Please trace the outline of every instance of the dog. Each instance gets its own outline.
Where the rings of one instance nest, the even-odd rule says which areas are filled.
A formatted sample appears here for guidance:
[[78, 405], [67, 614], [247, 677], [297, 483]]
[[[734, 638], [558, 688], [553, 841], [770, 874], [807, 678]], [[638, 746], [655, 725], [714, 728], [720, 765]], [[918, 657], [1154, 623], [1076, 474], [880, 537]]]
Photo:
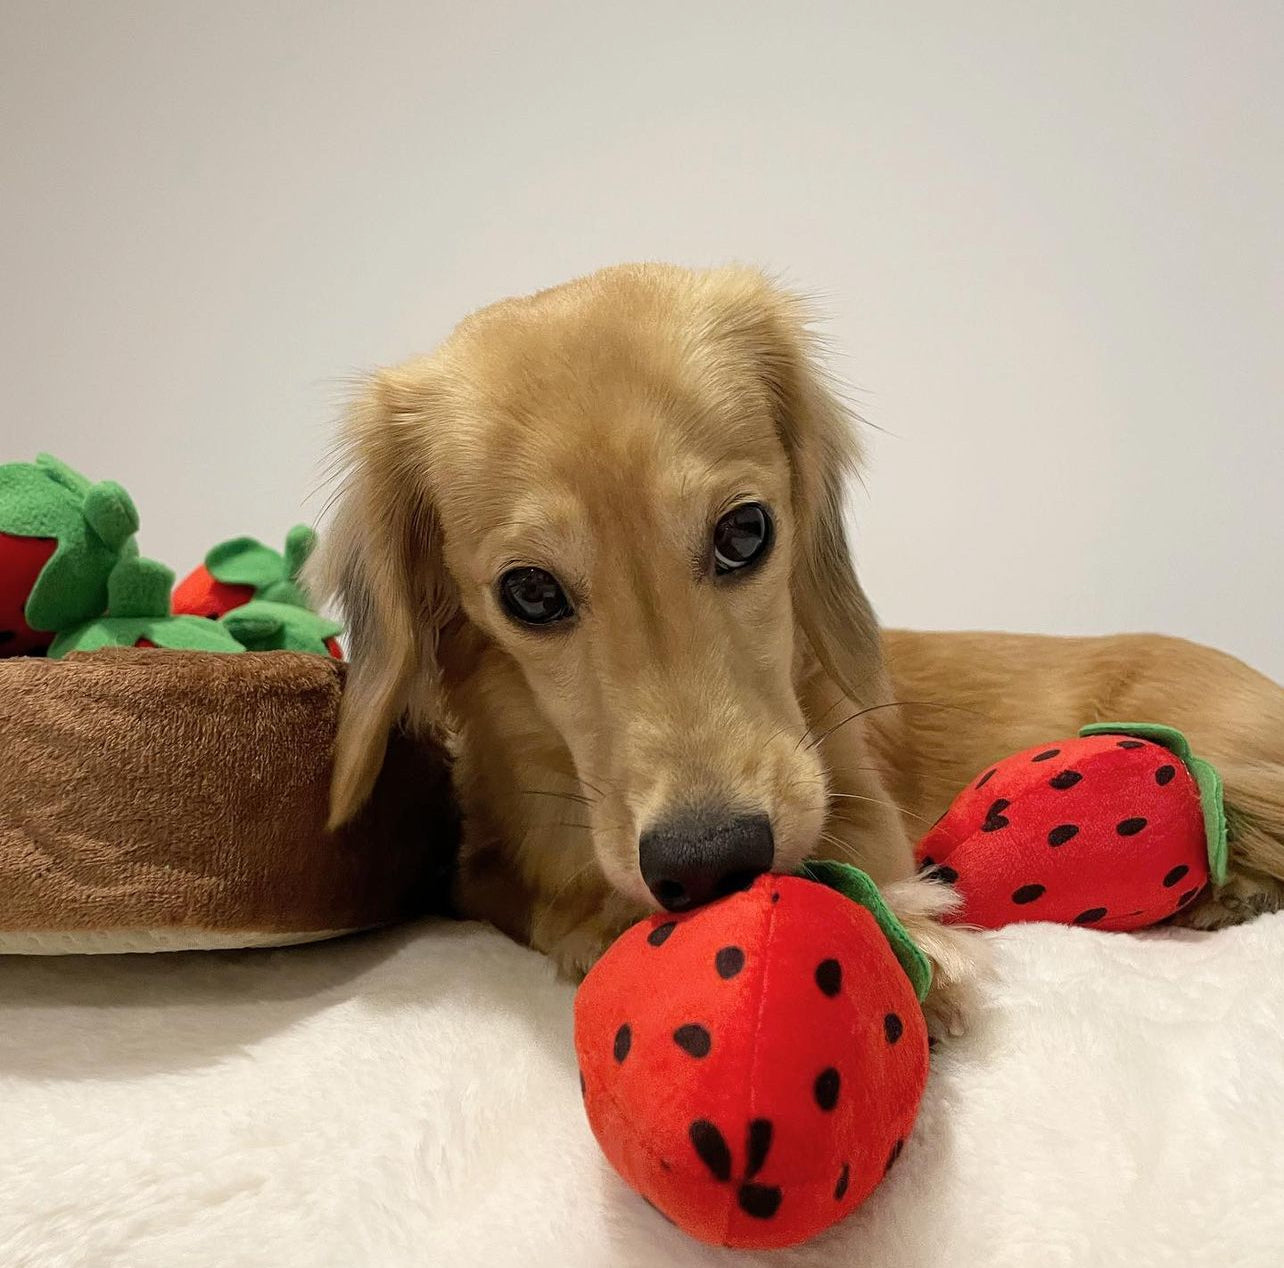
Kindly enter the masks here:
[[351, 410], [336, 458], [343, 475], [335, 517], [310, 573], [315, 593], [336, 598], [348, 619], [351, 667], [336, 747], [331, 820], [344, 822], [366, 799], [395, 726], [448, 743], [463, 820], [456, 906], [551, 956], [569, 976], [581, 976], [616, 935], [647, 911], [687, 909], [814, 856], [847, 860], [869, 873], [936, 967], [928, 1014], [936, 1031], [959, 1031], [986, 967], [984, 944], [973, 931], [940, 923], [953, 892], [929, 876], [916, 876], [912, 845], [973, 774], [1006, 754], [1099, 720], [1160, 720], [1185, 731], [1200, 754], [1220, 765], [1232, 807], [1232, 876], [1182, 917], [1207, 928], [1281, 905], [1284, 887], [1284, 690], [1228, 656], [1173, 639], [1141, 635], [1094, 639], [881, 631], [853, 568], [843, 517], [847, 483], [861, 462], [854, 422], [822, 372], [806, 305], [751, 268], [694, 269], [648, 264], [614, 267], [528, 297], [503, 300], [464, 320], [436, 353], [373, 375]]

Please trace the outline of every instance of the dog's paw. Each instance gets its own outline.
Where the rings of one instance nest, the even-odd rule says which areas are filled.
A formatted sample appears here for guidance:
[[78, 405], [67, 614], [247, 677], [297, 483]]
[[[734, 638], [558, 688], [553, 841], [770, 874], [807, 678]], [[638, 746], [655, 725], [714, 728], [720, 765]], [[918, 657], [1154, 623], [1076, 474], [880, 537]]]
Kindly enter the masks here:
[[918, 946], [932, 963], [933, 981], [923, 1007], [930, 1035], [935, 1038], [963, 1036], [978, 1007], [982, 987], [994, 970], [988, 945], [976, 930], [941, 923], [941, 917], [958, 905], [959, 897], [946, 885], [920, 877], [885, 885], [881, 894]]
[[1172, 920], [1173, 924], [1204, 930], [1213, 930], [1244, 923], [1262, 914], [1284, 909], [1284, 884], [1266, 875], [1250, 875], [1245, 872], [1233, 872], [1222, 887], [1206, 889], [1199, 899], [1179, 912]]
[[560, 976], [576, 984], [582, 979], [611, 944], [631, 925], [647, 913], [644, 908], [612, 894], [588, 917], [560, 932], [544, 945], [536, 945], [553, 959]]

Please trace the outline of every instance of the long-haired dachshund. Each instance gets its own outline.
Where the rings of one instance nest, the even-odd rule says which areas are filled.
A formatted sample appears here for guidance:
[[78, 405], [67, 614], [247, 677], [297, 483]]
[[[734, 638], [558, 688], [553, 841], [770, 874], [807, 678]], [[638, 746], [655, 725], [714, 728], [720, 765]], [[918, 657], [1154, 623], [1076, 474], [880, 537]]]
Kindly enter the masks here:
[[911, 845], [973, 772], [1007, 753], [1098, 719], [1158, 719], [1185, 730], [1200, 754], [1220, 764], [1234, 808], [1232, 878], [1184, 916], [1206, 926], [1280, 904], [1284, 871], [1284, 691], [1233, 659], [1180, 641], [1147, 636], [1083, 639], [881, 632], [854, 572], [844, 526], [845, 484], [860, 460], [851, 420], [818, 368], [803, 306], [753, 270], [616, 267], [535, 295], [496, 303], [465, 320], [435, 354], [375, 375], [352, 411], [342, 443], [342, 498], [313, 577], [316, 590], [339, 597], [349, 622], [352, 668], [336, 753], [332, 813], [341, 822], [367, 797], [393, 726], [436, 734], [450, 744], [465, 827], [456, 902], [579, 975], [625, 925], [655, 907], [682, 910], [817, 855], [853, 861], [877, 881], [938, 968], [929, 1009], [937, 1027], [955, 1028], [984, 962], [979, 938], [935, 919], [951, 900], [947, 886], [915, 876]]

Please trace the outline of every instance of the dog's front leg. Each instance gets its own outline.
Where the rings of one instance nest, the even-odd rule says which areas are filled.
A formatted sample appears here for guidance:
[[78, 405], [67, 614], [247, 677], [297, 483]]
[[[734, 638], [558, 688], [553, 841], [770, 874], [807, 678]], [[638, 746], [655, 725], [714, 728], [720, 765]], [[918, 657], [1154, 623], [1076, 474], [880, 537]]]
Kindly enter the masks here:
[[915, 875], [911, 836], [905, 821], [913, 816], [892, 801], [868, 744], [860, 734], [843, 735], [838, 730], [821, 742], [829, 777], [829, 813], [819, 849], [819, 856], [849, 863], [868, 873], [879, 886], [889, 906], [933, 964], [933, 983], [924, 1007], [932, 1034], [961, 1035], [977, 1003], [978, 989], [991, 970], [987, 944], [976, 931], [941, 923], [941, 917], [957, 904], [957, 896], [947, 885]]

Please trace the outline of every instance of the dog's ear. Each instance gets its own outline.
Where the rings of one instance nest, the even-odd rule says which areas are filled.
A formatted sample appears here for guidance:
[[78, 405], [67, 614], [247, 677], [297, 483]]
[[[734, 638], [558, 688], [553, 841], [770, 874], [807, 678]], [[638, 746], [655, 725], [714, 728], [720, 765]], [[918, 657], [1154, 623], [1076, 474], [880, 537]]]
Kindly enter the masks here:
[[342, 825], [363, 805], [379, 773], [391, 729], [405, 720], [413, 731], [437, 730], [444, 720], [438, 645], [442, 633], [458, 614], [457, 597], [444, 563], [439, 523], [432, 504], [425, 439], [437, 409], [430, 373], [412, 368], [376, 374], [350, 409], [336, 461], [344, 473], [336, 514], [305, 571], [305, 583], [315, 598], [336, 600], [343, 612], [350, 665], [340, 715], [331, 788], [330, 827]]
[[803, 634], [825, 673], [857, 704], [879, 700], [886, 691], [878, 623], [856, 575], [845, 525], [845, 508], [850, 480], [858, 473], [861, 456], [854, 418], [843, 404], [822, 367], [806, 304], [756, 275], [752, 302], [758, 317], [744, 324], [751, 336], [754, 356], [769, 393], [777, 428], [789, 456], [796, 537], [792, 584], [794, 606]]

